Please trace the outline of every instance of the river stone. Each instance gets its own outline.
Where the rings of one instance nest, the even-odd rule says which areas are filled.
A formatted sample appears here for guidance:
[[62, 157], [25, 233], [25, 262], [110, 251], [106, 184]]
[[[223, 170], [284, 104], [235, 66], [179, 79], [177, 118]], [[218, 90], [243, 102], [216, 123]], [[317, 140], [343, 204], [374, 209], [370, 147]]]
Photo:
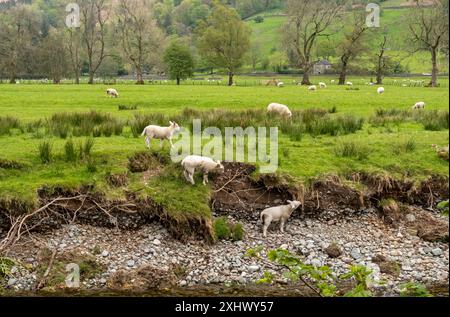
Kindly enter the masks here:
[[326, 246], [325, 250], [324, 250], [327, 255], [331, 258], [337, 258], [342, 255], [342, 251], [340, 247], [335, 243], [332, 243], [334, 244], [330, 244], [327, 248]]

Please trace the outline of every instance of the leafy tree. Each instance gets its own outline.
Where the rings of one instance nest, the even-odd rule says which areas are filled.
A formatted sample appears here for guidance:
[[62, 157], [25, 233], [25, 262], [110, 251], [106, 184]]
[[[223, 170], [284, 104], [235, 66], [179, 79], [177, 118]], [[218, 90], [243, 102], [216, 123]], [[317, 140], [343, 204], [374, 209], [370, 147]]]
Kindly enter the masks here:
[[210, 16], [205, 24], [199, 27], [199, 31], [200, 35], [199, 44], [200, 53], [210, 62], [217, 67], [226, 69], [228, 74], [229, 79], [228, 83], [230, 87], [233, 85], [234, 76], [236, 72], [243, 64], [246, 54], [250, 47], [250, 39], [251, 31], [250, 27], [241, 20], [235, 9], [229, 8], [221, 4], [216, 3]]
[[193, 74], [194, 66], [194, 61], [191, 53], [189, 47], [186, 46], [180, 43], [180, 41], [173, 41], [166, 50], [164, 54], [164, 63], [167, 65], [169, 74], [171, 79], [176, 79], [178, 85], [180, 85], [180, 81], [187, 78]]

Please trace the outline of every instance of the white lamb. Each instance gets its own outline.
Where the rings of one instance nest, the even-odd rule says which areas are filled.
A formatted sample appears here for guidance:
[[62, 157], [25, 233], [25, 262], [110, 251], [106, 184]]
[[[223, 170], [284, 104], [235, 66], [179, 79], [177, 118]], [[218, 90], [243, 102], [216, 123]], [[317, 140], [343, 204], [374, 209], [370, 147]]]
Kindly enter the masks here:
[[347, 82], [346, 85], [349, 86], [353, 86], [353, 83], [351, 82]]
[[276, 222], [280, 222], [280, 231], [284, 234], [284, 226], [286, 222], [289, 218], [293, 212], [301, 206], [301, 202], [297, 201], [288, 201], [288, 205], [285, 205], [269, 208], [262, 211], [260, 218], [263, 224], [263, 236], [267, 238], [267, 231], [272, 221]]
[[385, 92], [385, 88], [384, 87], [380, 87], [377, 89], [377, 93], [381, 95], [382, 94]]
[[322, 82], [319, 83], [320, 88], [327, 88], [327, 87], [326, 83]]
[[107, 95], [114, 98], [118, 98], [119, 96], [119, 95], [116, 89], [110, 88], [108, 89], [107, 90]]
[[277, 87], [281, 88], [285, 86], [283, 82], [279, 82], [278, 84], [277, 82]]
[[272, 103], [267, 107], [268, 113], [272, 113], [280, 115], [284, 117], [292, 117], [292, 113], [289, 108], [285, 105], [276, 103]]
[[313, 85], [311, 86], [309, 86], [308, 89], [310, 91], [316, 91], [317, 90], [317, 86]]
[[426, 105], [426, 103], [424, 102], [418, 102], [413, 106], [413, 110], [421, 109], [425, 109]]
[[162, 127], [154, 125], [150, 125], [145, 128], [142, 133], [142, 136], [146, 135], [146, 143], [149, 150], [151, 145], [151, 141], [153, 138], [161, 140], [161, 146], [164, 140], [169, 140], [170, 144], [173, 149], [173, 145], [172, 140], [173, 136], [181, 130], [181, 129], [177, 123], [175, 122], [170, 121], [170, 126], [168, 127]]
[[205, 157], [193, 155], [185, 157], [181, 164], [183, 168], [183, 172], [185, 179], [193, 185], [195, 185], [194, 176], [196, 169], [200, 170], [203, 174], [203, 185], [205, 185], [209, 182], [208, 177], [209, 173], [224, 173], [224, 167], [220, 161], [215, 161], [209, 157]]
[[336, 81], [335, 80], [331, 80], [331, 84], [334, 84]]

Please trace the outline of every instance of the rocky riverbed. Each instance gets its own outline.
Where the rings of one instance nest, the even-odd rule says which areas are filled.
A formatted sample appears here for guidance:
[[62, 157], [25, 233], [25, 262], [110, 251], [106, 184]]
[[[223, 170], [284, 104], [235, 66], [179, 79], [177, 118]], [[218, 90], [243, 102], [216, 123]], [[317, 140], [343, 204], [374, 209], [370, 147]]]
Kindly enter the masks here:
[[[55, 255], [54, 268], [59, 255], [68, 254], [87, 257], [99, 266], [86, 278], [81, 277], [81, 290], [104, 290], [113, 288], [134, 291], [143, 291], [149, 287], [193, 287], [197, 285], [213, 285], [250, 284], [261, 278], [265, 270], [274, 274], [279, 282], [283, 283], [282, 271], [263, 261], [245, 256], [247, 249], [262, 246], [265, 251], [282, 247], [301, 257], [305, 263], [317, 266], [328, 265], [337, 276], [347, 271], [351, 265], [362, 264], [373, 270], [374, 288], [384, 295], [397, 295], [401, 284], [412, 281], [429, 285], [444, 284], [448, 289], [449, 257], [448, 243], [424, 241], [403, 225], [396, 228], [386, 225], [374, 211], [337, 220], [303, 218], [291, 219], [284, 234], [280, 234], [277, 227], [272, 228], [267, 239], [262, 238], [260, 222], [248, 220], [243, 221], [245, 236], [242, 242], [221, 241], [213, 245], [207, 245], [199, 241], [181, 242], [172, 238], [165, 228], [157, 223], [147, 225], [136, 231], [122, 231], [76, 224], [67, 225], [57, 230], [27, 237], [11, 250], [9, 257], [22, 263], [13, 267], [9, 276], [3, 283], [5, 288], [11, 291], [33, 291], [40, 282], [42, 274], [51, 257], [42, 257], [43, 248]], [[159, 282], [149, 286], [149, 280]], [[447, 224], [449, 218], [441, 217]], [[147, 282], [139, 283], [144, 277]]]

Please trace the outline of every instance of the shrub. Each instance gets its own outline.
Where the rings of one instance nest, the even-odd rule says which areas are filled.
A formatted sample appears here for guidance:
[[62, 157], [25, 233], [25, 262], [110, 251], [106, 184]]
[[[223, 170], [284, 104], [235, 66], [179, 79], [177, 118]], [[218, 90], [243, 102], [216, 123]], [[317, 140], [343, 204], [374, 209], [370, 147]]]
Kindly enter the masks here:
[[255, 17], [254, 20], [255, 23], [263, 23], [264, 21], [264, 17], [259, 15]]
[[448, 216], [449, 214], [449, 200], [445, 201], [443, 201], [438, 204], [437, 207], [442, 213], [444, 215]]
[[341, 157], [348, 157], [357, 158], [358, 160], [362, 160], [367, 159], [370, 153], [370, 151], [368, 147], [359, 143], [355, 141], [340, 141], [334, 149], [335, 155]]
[[52, 151], [53, 145], [48, 141], [44, 141], [39, 144], [38, 149], [39, 153], [39, 157], [42, 163], [45, 164], [49, 164], [52, 159]]
[[217, 240], [228, 240], [239, 241], [243, 239], [244, 233], [244, 229], [242, 224], [238, 223], [233, 223], [229, 222], [227, 218], [221, 217], [215, 220], [214, 224], [214, 228], [215, 236]]
[[1, 257], [0, 260], [0, 278], [4, 278], [9, 276], [11, 274], [11, 270], [14, 265], [16, 265], [15, 261], [9, 258], [3, 257]]
[[433, 296], [427, 289], [425, 285], [417, 283], [411, 282], [410, 282], [400, 286], [400, 296], [405, 297], [433, 297]]
[[85, 141], [83, 146], [82, 147], [82, 151], [79, 153], [82, 153], [84, 157], [90, 157], [91, 155], [92, 149], [95, 143], [94, 139], [92, 138], [87, 138]]

